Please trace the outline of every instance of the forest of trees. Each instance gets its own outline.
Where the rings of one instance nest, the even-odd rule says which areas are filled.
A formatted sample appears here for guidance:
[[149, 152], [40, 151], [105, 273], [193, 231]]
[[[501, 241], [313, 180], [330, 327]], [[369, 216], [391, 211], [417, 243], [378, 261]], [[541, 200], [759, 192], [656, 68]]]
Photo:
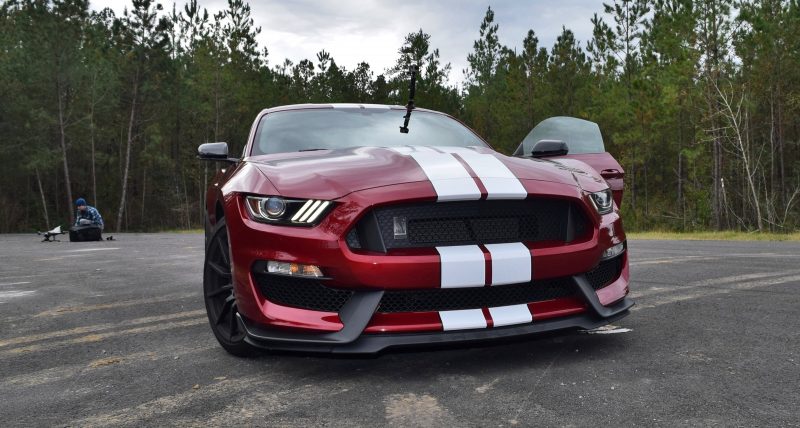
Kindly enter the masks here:
[[[227, 10], [211, 15], [194, 0], [184, 4], [161, 5], [150, 0], [134, 0], [119, 17], [112, 10], [93, 11], [86, 0], [9, 0], [0, 6], [0, 219], [0, 232], [25, 232], [67, 224], [73, 214], [72, 201], [81, 195], [103, 212], [108, 230], [146, 231], [201, 227], [203, 219], [201, 200], [214, 166], [194, 159], [198, 143], [227, 140], [235, 153], [241, 151], [254, 116], [263, 108], [292, 103], [358, 102], [406, 104], [408, 65], [421, 64], [416, 105], [449, 113], [465, 122], [500, 151], [510, 154], [534, 125], [549, 116], [568, 115], [598, 122], [608, 149], [627, 170], [623, 215], [628, 229], [790, 231], [800, 227], [800, 5], [798, 0], [614, 0], [589, 18], [594, 28], [591, 40], [580, 41], [565, 27], [552, 46], [541, 46], [535, 30], [530, 30], [517, 50], [499, 44], [499, 26], [490, 7], [482, 22], [457, 24], [479, 30], [465, 70], [455, 70], [441, 61], [435, 42], [423, 29], [411, 28], [402, 46], [388, 47], [398, 53], [395, 67], [377, 71], [364, 61], [351, 70], [339, 65], [326, 50], [297, 63], [268, 56], [268, 46], [259, 46], [250, 6], [242, 0], [228, 0]], [[450, 85], [451, 73], [463, 73], [463, 85]]]

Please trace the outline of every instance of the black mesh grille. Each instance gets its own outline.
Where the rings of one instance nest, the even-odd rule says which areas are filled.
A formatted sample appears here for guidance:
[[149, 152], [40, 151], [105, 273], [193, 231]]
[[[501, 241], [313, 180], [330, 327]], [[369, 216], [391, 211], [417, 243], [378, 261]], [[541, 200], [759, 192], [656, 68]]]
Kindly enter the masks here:
[[346, 241], [349, 247], [355, 249], [360, 249], [361, 247], [360, 241], [358, 235], [357, 231], [354, 227], [346, 236]]
[[[537, 198], [523, 200], [471, 201], [436, 203], [423, 203], [382, 207], [373, 210], [374, 219], [365, 216], [358, 234], [349, 233], [346, 238], [350, 248], [365, 248], [365, 243], [363, 233], [374, 235], [372, 242], [383, 242], [375, 248], [366, 245], [367, 249], [382, 251], [395, 248], [408, 248], [517, 242], [557, 241], [568, 242], [586, 231], [586, 220], [581, 211], [566, 200]], [[395, 239], [394, 219], [405, 220], [407, 227], [406, 236]]]
[[586, 273], [586, 278], [595, 290], [601, 289], [610, 284], [618, 278], [621, 273], [623, 256], [619, 256], [612, 259], [601, 262], [596, 268]]
[[278, 275], [256, 274], [255, 277], [259, 287], [265, 298], [277, 304], [311, 310], [330, 312], [338, 312], [352, 295], [352, 291], [336, 289], [324, 286], [320, 281], [312, 279], [287, 277]]
[[[503, 306], [536, 302], [579, 295], [570, 276], [556, 279], [532, 281], [528, 283], [483, 287], [422, 289], [416, 290], [386, 291], [377, 312], [389, 313], [400, 312], [418, 312], [469, 309]], [[278, 304], [305, 309], [337, 313], [352, 295], [352, 291], [333, 288], [323, 285], [322, 281], [311, 279], [256, 273], [255, 277], [258, 285], [265, 298]], [[585, 276], [595, 290], [605, 287], [618, 278], [621, 272], [623, 255], [603, 262]]]
[[378, 312], [388, 313], [395, 312], [418, 312], [448, 310], [471, 309], [522, 304], [572, 296], [577, 293], [571, 277], [552, 280], [536, 281], [527, 283], [484, 287], [434, 289], [403, 291], [386, 291], [380, 304]]

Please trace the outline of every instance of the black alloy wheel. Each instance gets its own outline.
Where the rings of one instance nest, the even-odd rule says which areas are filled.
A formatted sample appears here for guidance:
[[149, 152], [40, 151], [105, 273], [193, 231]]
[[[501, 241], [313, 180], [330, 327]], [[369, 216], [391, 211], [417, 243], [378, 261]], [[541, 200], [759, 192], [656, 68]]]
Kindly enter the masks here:
[[206, 247], [206, 255], [204, 267], [204, 297], [207, 314], [213, 332], [219, 343], [227, 352], [240, 357], [249, 357], [257, 354], [256, 349], [244, 341], [245, 335], [237, 319], [237, 305], [234, 291], [228, 237], [224, 219], [219, 219], [213, 234]]

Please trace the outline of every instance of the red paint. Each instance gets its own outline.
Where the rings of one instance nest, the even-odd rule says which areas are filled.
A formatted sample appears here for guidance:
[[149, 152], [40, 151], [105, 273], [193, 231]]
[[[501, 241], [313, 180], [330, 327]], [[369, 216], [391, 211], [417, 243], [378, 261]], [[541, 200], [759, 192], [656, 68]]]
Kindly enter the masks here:
[[487, 324], [487, 327], [490, 328], [494, 326], [490, 311], [486, 307], [482, 307], [484, 308], [481, 308]]
[[367, 333], [399, 333], [433, 331], [442, 331], [442, 324], [438, 312], [412, 312], [410, 313], [376, 313], [365, 331]]
[[487, 248], [483, 245], [479, 245], [479, 246], [483, 253], [485, 266], [485, 286], [491, 286], [492, 282], [492, 265], [491, 254]]
[[586, 310], [586, 305], [581, 299], [573, 298], [565, 298], [527, 304], [533, 316], [533, 322], [542, 320], [578, 314]]
[[611, 154], [607, 152], [595, 153], [573, 154], [562, 157], [550, 158], [553, 159], [575, 159], [588, 165], [601, 175], [608, 184], [612, 191], [614, 200], [617, 206], [621, 206], [624, 188], [624, 180], [625, 172], [623, 168]]
[[486, 200], [488, 196], [488, 191], [483, 183], [472, 168], [469, 165], [460, 155], [454, 153], [452, 156], [462, 165], [472, 178], [479, 190], [481, 194], [481, 199]]
[[625, 254], [623, 268], [620, 276], [617, 280], [605, 287], [597, 291], [598, 298], [603, 305], [609, 305], [625, 297], [629, 292], [628, 288], [630, 272], [627, 254]]

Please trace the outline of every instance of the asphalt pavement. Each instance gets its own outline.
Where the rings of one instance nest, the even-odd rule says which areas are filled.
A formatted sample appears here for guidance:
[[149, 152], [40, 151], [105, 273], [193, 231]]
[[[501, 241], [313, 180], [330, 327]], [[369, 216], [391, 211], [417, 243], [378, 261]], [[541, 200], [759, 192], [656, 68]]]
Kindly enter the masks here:
[[273, 353], [252, 359], [240, 359], [227, 355], [216, 343], [207, 324], [201, 293], [202, 234], [121, 234], [113, 241], [89, 243], [40, 243], [35, 235], [0, 235], [0, 425], [5, 426], [427, 426], [800, 426], [800, 242], [629, 241], [632, 271], [632, 295], [638, 304], [629, 316], [602, 330], [539, 337], [531, 340], [480, 347], [388, 353], [376, 358], [336, 358]]

